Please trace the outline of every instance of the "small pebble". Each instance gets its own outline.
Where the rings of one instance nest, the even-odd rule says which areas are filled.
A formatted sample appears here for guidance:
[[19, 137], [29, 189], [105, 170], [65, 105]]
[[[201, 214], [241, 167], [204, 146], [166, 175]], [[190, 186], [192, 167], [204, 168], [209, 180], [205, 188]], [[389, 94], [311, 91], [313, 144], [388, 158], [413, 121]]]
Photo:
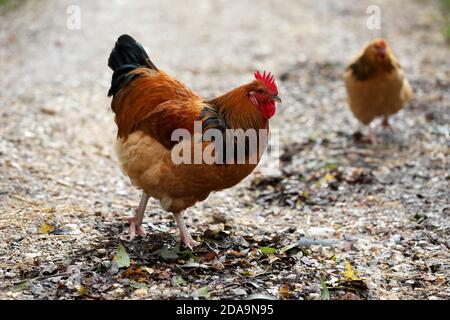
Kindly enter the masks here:
[[321, 297], [321, 295], [317, 293], [312, 293], [307, 297], [311, 300], [319, 300]]
[[141, 288], [136, 290], [135, 289], [134, 294], [139, 297], [143, 297], [147, 295], [148, 293], [148, 289], [144, 288]]
[[289, 274], [291, 275], [287, 275], [285, 278], [286, 281], [289, 282], [295, 282], [297, 278], [297, 275], [295, 274]]
[[247, 295], [247, 292], [244, 290], [240, 288], [236, 288], [238, 289], [232, 289], [231, 291], [234, 295], [238, 296], [242, 296]]
[[219, 270], [223, 270], [225, 268], [223, 264], [218, 260], [216, 258], [216, 260], [212, 262], [211, 267], [214, 269]]
[[36, 285], [32, 285], [30, 289], [33, 294], [36, 295], [40, 295], [45, 291], [43, 287], [41, 286], [43, 285], [38, 284]]
[[311, 259], [309, 259], [309, 258], [305, 256], [301, 258], [301, 262], [305, 264], [306, 265], [311, 265], [312, 263]]

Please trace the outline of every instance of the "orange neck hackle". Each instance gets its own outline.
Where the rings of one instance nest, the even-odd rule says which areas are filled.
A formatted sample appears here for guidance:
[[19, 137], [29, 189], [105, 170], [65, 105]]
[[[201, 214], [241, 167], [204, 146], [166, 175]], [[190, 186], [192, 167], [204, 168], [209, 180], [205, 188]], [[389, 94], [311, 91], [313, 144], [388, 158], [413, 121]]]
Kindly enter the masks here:
[[252, 83], [249, 84], [243, 85], [221, 96], [209, 101], [209, 104], [213, 105], [224, 117], [229, 128], [234, 129], [266, 129], [268, 121], [266, 120], [258, 109], [252, 102], [248, 93], [252, 90]]

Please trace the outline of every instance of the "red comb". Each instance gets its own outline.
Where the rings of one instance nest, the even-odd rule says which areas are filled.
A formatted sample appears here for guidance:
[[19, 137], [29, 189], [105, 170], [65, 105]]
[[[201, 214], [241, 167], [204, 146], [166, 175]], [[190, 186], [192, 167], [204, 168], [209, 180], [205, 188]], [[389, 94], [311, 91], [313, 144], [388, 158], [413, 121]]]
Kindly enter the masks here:
[[386, 41], [382, 39], [382, 40], [379, 41], [379, 45], [383, 48], [386, 48], [387, 46], [387, 45]]
[[278, 90], [275, 81], [274, 77], [270, 72], [268, 73], [267, 74], [265, 70], [262, 75], [259, 71], [256, 71], [254, 75], [256, 80], [258, 80], [262, 82], [272, 91], [274, 95], [278, 95]]

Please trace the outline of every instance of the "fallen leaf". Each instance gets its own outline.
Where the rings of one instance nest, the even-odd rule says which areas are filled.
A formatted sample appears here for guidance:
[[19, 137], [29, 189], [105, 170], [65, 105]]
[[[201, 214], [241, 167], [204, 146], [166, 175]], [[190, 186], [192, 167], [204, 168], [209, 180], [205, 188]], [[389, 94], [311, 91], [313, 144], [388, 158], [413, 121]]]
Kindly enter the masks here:
[[179, 266], [182, 268], [198, 268], [209, 269], [209, 265], [208, 267], [207, 265], [194, 262], [190, 262], [192, 263], [187, 263], [183, 265]]
[[234, 288], [236, 289], [231, 289], [230, 291], [233, 295], [238, 296], [243, 296], [247, 295], [247, 293], [244, 289], [240, 288]]
[[41, 233], [48, 234], [54, 230], [56, 228], [52, 225], [48, 224], [44, 224], [39, 228], [41, 229], [39, 229]]
[[[295, 251], [294, 254], [301, 250], [298, 247], [298, 241], [297, 241], [282, 248], [280, 251], [281, 254], [287, 253], [291, 251]], [[297, 250], [294, 250], [295, 249]]]
[[153, 274], [155, 271], [154, 269], [147, 267], [142, 267], [142, 271], [143, 270], [149, 274]]
[[129, 267], [130, 265], [130, 259], [128, 254], [126, 251], [125, 247], [121, 244], [120, 244], [117, 249], [116, 254], [113, 259], [113, 262], [116, 263], [118, 268], [121, 269], [119, 268]]
[[187, 281], [185, 280], [180, 276], [176, 276], [172, 278], [172, 283], [175, 285], [179, 286], [183, 286], [187, 285]]
[[216, 259], [217, 260], [214, 260], [211, 264], [211, 268], [215, 269], [216, 270], [223, 270], [225, 267], [220, 261]]
[[158, 280], [166, 280], [170, 278], [171, 277], [170, 273], [164, 270], [155, 270], [155, 273], [153, 275], [154, 278]]
[[85, 286], [81, 286], [78, 290], [79, 295], [82, 296], [86, 293], [87, 289]]
[[153, 252], [153, 255], [155, 255], [166, 261], [170, 261], [175, 260], [179, 258], [179, 256], [175, 249], [173, 250], [168, 249], [167, 247], [163, 247], [163, 248], [157, 250]]
[[21, 283], [20, 283], [14, 286], [13, 291], [16, 292], [20, 292], [29, 288], [30, 284], [28, 281], [26, 281]]
[[214, 252], [210, 251], [208, 252], [207, 252], [201, 256], [200, 256], [199, 260], [202, 261], [209, 261], [214, 260], [217, 256], [218, 255]]
[[280, 297], [284, 299], [288, 299], [291, 295], [291, 293], [289, 287], [286, 285], [284, 285], [279, 288], [279, 293]]
[[274, 297], [269, 295], [261, 294], [252, 294], [247, 297], [247, 300], [278, 300]]
[[345, 287], [361, 290], [367, 290], [367, 285], [364, 280], [364, 279], [357, 277], [354, 272], [351, 264], [347, 259], [346, 264], [346, 266], [343, 279], [341, 279], [340, 283]]
[[214, 226], [204, 232], [203, 237], [205, 239], [213, 239], [219, 235], [224, 228], [224, 224], [222, 223], [220, 224], [214, 225]]
[[125, 277], [139, 281], [143, 281], [147, 280], [147, 274], [142, 268], [130, 267], [129, 267], [124, 274]]
[[268, 263], [271, 264], [272, 264], [276, 261], [281, 259], [280, 258], [274, 255], [269, 255], [267, 261], [268, 259]]
[[227, 251], [226, 254], [229, 255], [235, 256], [238, 257], [245, 257], [246, 255], [246, 254], [231, 249]]
[[133, 281], [130, 281], [129, 286], [134, 289], [148, 289], [148, 287], [145, 283]]
[[360, 278], [356, 277], [356, 275], [354, 273], [353, 268], [350, 262], [347, 259], [346, 263], [346, 267], [344, 275], [344, 277], [347, 281], [360, 280], [361, 280]]
[[260, 250], [262, 254], [266, 255], [273, 254], [277, 251], [277, 249], [270, 247], [263, 247], [258, 250]]
[[193, 297], [200, 298], [204, 298], [208, 299], [210, 297], [209, 288], [207, 287], [203, 287], [194, 291], [191, 295]]
[[323, 280], [321, 280], [322, 290], [322, 300], [330, 300], [330, 296], [328, 288], [326, 284]]

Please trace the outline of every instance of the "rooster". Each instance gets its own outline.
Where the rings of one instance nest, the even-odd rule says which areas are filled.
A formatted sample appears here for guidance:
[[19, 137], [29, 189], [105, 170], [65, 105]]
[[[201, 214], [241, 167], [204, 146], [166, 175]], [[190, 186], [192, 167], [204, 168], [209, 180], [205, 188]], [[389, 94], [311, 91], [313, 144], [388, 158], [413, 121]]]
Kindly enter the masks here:
[[[129, 177], [132, 184], [143, 191], [140, 203], [133, 216], [128, 217], [130, 237], [147, 235], [142, 223], [149, 196], [158, 199], [163, 209], [172, 213], [180, 232], [181, 241], [191, 249], [200, 244], [193, 240], [183, 220], [182, 212], [196, 203], [205, 200], [211, 192], [229, 188], [239, 183], [254, 170], [262, 153], [258, 153], [256, 163], [230, 164], [198, 164], [174, 163], [172, 156], [173, 149], [183, 143], [190, 143], [183, 141], [173, 141], [172, 134], [176, 129], [184, 129], [193, 135], [196, 121], [202, 121], [202, 130], [217, 129], [225, 135], [227, 129], [260, 130], [269, 129], [269, 120], [276, 112], [276, 102], [281, 102], [274, 78], [270, 73], [255, 72], [255, 78], [252, 82], [240, 86], [223, 95], [211, 100], [205, 100], [191, 90], [182, 83], [156, 67], [147, 54], [142, 45], [128, 35], [122, 35], [118, 39], [109, 57], [108, 65], [113, 71], [111, 86], [108, 95], [113, 97], [111, 105], [118, 130], [115, 148], [123, 172]], [[202, 150], [209, 146], [208, 142], [201, 142]], [[245, 159], [252, 156], [246, 147]]]
[[403, 108], [406, 103], [412, 98], [413, 92], [411, 87], [397, 59], [388, 44], [384, 39], [376, 39], [367, 45], [360, 55], [349, 65], [345, 74], [345, 80], [348, 96], [348, 100], [351, 110], [356, 118], [364, 125], [369, 125], [369, 133], [368, 137], [372, 143], [377, 144], [378, 141], [369, 124], [377, 117], [383, 117], [382, 126], [393, 130], [388, 121], [390, 116], [396, 113]]

